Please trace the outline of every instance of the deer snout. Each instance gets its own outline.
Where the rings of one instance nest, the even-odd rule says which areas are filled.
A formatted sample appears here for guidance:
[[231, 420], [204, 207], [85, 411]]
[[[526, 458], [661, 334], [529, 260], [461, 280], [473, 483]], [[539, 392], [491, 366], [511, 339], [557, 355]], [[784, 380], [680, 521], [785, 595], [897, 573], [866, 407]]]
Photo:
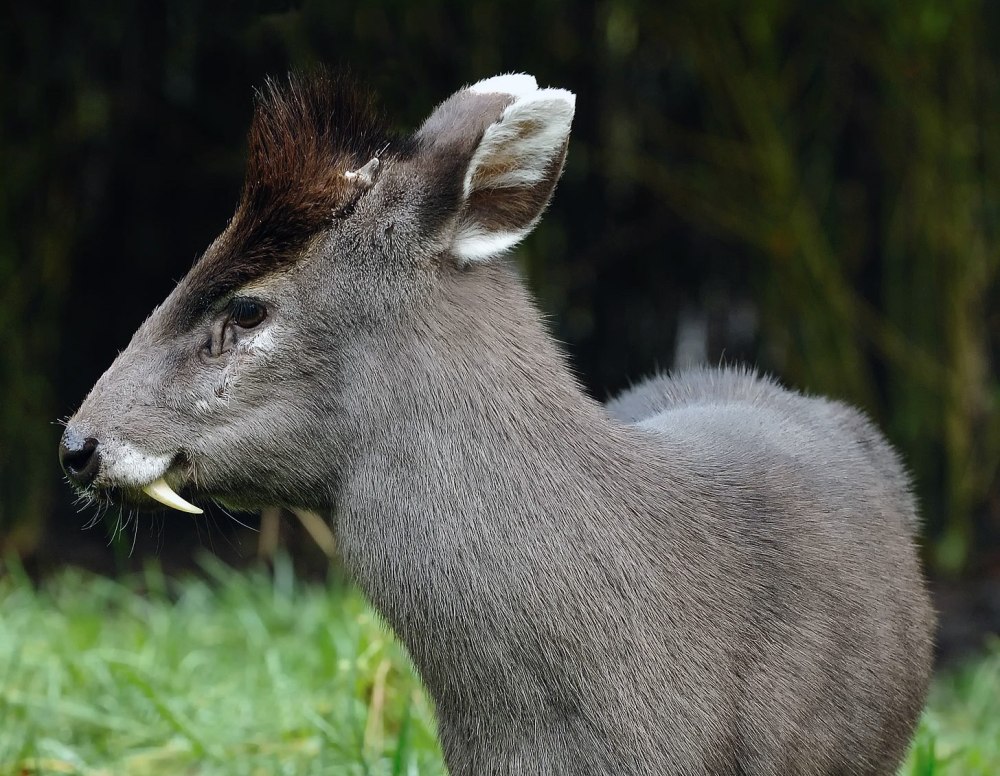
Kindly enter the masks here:
[[63, 470], [73, 483], [81, 487], [86, 487], [94, 480], [100, 468], [101, 455], [98, 449], [98, 440], [93, 437], [85, 437], [78, 431], [72, 427], [67, 427], [60, 442], [59, 449], [59, 457]]

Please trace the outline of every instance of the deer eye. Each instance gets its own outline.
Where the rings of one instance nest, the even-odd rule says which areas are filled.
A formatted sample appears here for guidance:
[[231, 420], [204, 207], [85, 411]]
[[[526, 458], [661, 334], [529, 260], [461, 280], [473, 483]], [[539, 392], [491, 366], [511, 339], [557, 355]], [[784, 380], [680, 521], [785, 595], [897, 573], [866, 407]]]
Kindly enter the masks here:
[[234, 323], [242, 328], [249, 329], [258, 326], [267, 316], [267, 309], [261, 304], [249, 299], [237, 299], [234, 303], [231, 318]]

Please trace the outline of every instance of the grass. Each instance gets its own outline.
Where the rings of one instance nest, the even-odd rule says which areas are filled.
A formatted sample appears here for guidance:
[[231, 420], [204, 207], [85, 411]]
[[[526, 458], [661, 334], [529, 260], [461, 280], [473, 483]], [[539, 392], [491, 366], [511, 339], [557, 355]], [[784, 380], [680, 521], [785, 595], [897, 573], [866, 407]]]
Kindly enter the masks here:
[[[293, 774], [426, 775], [443, 773], [431, 709], [403, 653], [355, 592], [344, 588], [299, 584], [287, 563], [278, 563], [274, 572], [236, 572], [208, 561], [207, 578], [168, 582], [155, 569], [124, 583], [68, 570], [36, 590], [15, 570], [0, 578], [0, 775], [34, 776], [38, 774], [192, 774]], [[1000, 774], [1000, 643], [990, 656], [939, 678], [903, 774], [914, 776]]]
[[925, 712], [905, 766], [900, 772], [904, 776], [995, 776], [1000, 773], [1000, 639], [994, 638], [987, 655], [937, 677]]
[[0, 774], [116, 774], [189, 774], [208, 775], [337, 774], [371, 776], [444, 773], [434, 731], [433, 714], [403, 653], [355, 592], [298, 583], [287, 563], [278, 563], [274, 573], [237, 573], [209, 561], [207, 579], [170, 583], [154, 570], [127, 584], [68, 570], [36, 590], [16, 574], [0, 580]]

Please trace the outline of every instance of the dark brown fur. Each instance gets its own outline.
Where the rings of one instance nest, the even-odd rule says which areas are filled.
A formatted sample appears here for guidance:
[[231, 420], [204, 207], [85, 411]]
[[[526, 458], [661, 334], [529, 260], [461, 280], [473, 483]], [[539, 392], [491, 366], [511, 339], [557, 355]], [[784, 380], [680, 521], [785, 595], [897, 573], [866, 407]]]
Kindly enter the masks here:
[[371, 93], [357, 87], [349, 78], [319, 71], [309, 76], [289, 75], [287, 85], [269, 78], [260, 92], [249, 133], [247, 171], [241, 198], [226, 230], [196, 264], [188, 278], [192, 290], [186, 310], [188, 321], [193, 320], [223, 295], [251, 281], [271, 274], [296, 261], [308, 241], [348, 211], [364, 189], [343, 176], [380, 153], [398, 154], [406, 144], [393, 139]]

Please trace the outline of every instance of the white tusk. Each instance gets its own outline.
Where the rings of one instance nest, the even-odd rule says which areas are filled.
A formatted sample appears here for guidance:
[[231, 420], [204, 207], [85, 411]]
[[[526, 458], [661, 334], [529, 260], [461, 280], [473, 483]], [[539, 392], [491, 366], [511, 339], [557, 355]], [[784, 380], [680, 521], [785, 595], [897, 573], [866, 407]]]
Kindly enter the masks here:
[[193, 514], [202, 514], [204, 510], [191, 504], [182, 498], [166, 483], [165, 479], [161, 477], [155, 481], [142, 487], [142, 491], [155, 500], [162, 504], [177, 510]]

